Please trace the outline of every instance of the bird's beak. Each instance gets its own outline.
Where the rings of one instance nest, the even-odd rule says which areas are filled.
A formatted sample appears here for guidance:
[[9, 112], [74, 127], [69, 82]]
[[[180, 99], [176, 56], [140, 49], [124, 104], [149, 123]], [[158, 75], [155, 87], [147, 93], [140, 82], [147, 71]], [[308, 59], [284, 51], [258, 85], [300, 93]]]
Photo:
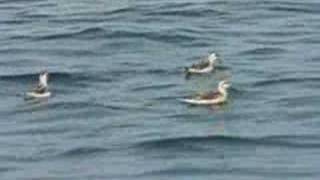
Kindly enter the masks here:
[[224, 83], [224, 87], [228, 88], [231, 87], [231, 82], [225, 80]]

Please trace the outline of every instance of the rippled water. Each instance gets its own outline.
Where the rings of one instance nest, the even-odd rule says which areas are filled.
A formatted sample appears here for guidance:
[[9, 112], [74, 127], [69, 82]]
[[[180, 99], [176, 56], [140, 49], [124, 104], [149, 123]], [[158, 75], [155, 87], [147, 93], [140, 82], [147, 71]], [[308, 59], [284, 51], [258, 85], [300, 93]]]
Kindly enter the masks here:
[[[117, 1], [105, 0], [0, 0], [0, 118], [0, 179], [64, 179], [154, 179], [222, 179], [319, 179], [320, 142], [319, 83], [320, 56], [318, 52], [320, 43], [320, 2], [313, 0], [303, 2], [292, 0], [275, 1], [239, 0], [161, 0], [157, 1], [143, 0], [121, 0]], [[177, 101], [181, 97], [214, 88], [220, 80], [231, 76], [233, 84], [230, 101], [221, 107], [198, 107], [188, 106]], [[222, 57], [223, 63], [216, 72], [206, 76], [194, 76], [189, 79], [184, 79], [183, 68], [209, 53], [216, 52]], [[23, 101], [23, 94], [36, 83], [38, 74], [44, 68], [51, 72], [51, 90], [54, 96], [47, 101], [37, 102]]]

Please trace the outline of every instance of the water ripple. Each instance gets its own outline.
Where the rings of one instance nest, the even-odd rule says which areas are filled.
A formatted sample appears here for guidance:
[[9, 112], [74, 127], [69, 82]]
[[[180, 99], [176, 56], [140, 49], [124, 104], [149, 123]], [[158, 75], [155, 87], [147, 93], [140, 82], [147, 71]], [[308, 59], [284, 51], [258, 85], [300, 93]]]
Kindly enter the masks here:
[[[312, 136], [307, 136], [303, 138], [303, 136], [296, 138], [298, 136], [270, 136], [259, 138], [240, 137], [230, 136], [216, 136], [198, 137], [192, 136], [194, 137], [185, 137], [165, 139], [155, 140], [143, 142], [138, 144], [137, 147], [147, 149], [171, 149], [175, 151], [184, 150], [198, 151], [205, 149], [209, 146], [207, 145], [216, 146], [223, 145], [238, 146], [236, 145], [243, 146], [269, 146], [273, 147], [274, 146], [296, 148], [313, 148], [317, 149], [320, 148], [320, 142], [316, 141], [312, 141], [308, 142], [303, 139], [307, 137], [309, 139], [314, 137]], [[298, 140], [302, 138], [302, 141]]]

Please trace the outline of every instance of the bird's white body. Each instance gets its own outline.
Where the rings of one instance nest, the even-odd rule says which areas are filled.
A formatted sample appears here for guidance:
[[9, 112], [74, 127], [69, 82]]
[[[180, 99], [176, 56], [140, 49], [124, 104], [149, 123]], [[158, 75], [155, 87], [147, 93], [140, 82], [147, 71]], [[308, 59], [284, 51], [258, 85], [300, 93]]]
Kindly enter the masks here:
[[212, 72], [214, 69], [215, 68], [211, 65], [208, 66], [208, 67], [201, 69], [197, 68], [193, 68], [191, 67], [187, 69], [189, 70], [186, 70], [190, 73], [197, 74], [203, 74]]
[[40, 93], [32, 92], [28, 92], [25, 94], [25, 98], [28, 99], [38, 99], [49, 98], [51, 96], [51, 92]]
[[191, 99], [185, 98], [187, 99], [180, 99], [180, 101], [186, 103], [196, 105], [211, 105], [224, 103], [226, 100], [226, 98], [209, 99], [195, 99], [189, 98]]

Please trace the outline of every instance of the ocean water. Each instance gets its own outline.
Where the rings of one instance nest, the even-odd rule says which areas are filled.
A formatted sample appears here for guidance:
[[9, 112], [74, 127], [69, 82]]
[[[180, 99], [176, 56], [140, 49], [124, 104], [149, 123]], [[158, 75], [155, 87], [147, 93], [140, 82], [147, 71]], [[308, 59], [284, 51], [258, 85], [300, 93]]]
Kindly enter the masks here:
[[[302, 1], [290, 0], [157, 0], [0, 0], [0, 9], [0, 180], [83, 180], [87, 179], [148, 180], [195, 180], [210, 179], [223, 180], [318, 179], [320, 175], [320, 98], [320, 33], [320, 2], [315, 0]], [[227, 78], [232, 81], [229, 102], [221, 106], [207, 107], [188, 106], [176, 100], [182, 97], [214, 89], [219, 81]], [[184, 78], [183, 68], [204, 57], [211, 52], [218, 53], [223, 62], [213, 74]], [[45, 68], [50, 72], [50, 88], [53, 95], [49, 100], [37, 102], [24, 100], [24, 94], [36, 84], [38, 73]]]

